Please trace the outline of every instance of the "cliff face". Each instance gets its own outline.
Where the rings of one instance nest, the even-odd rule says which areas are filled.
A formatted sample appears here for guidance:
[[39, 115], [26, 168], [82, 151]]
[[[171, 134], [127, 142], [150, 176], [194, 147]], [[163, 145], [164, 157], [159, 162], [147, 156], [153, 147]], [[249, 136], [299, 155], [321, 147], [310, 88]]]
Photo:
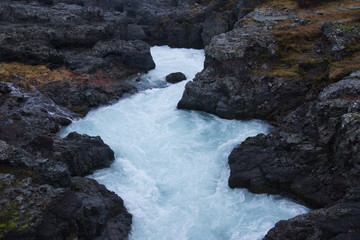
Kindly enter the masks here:
[[206, 56], [205, 69], [197, 75], [193, 82], [188, 83], [177, 108], [200, 110], [215, 114], [221, 117], [241, 119], [256, 118], [267, 120], [278, 126], [272, 133], [249, 138], [234, 150], [229, 157], [230, 173], [229, 186], [233, 188], [242, 187], [256, 193], [282, 194], [313, 207], [323, 209], [286, 221], [281, 221], [264, 239], [358, 239], [360, 227], [356, 222], [359, 217], [358, 200], [360, 172], [358, 168], [360, 142], [359, 137], [360, 96], [359, 59], [359, 46], [360, 32], [358, 15], [360, 7], [351, 1], [342, 2], [342, 8], [330, 3], [305, 10], [280, 8], [274, 1], [266, 4], [252, 12], [237, 23], [232, 31], [214, 37], [205, 49]]

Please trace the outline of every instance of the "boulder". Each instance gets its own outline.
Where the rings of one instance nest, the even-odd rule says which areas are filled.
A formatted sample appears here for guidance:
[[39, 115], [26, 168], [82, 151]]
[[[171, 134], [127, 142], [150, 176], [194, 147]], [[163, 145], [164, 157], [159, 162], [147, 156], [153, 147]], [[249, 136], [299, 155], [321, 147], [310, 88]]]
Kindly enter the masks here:
[[41, 223], [37, 229], [39, 237], [43, 239], [65, 239], [74, 236], [86, 239], [109, 239], [114, 240], [127, 239], [131, 229], [132, 217], [125, 209], [122, 199], [118, 197], [115, 193], [109, 191], [102, 185], [98, 184], [95, 180], [78, 177], [74, 177], [69, 190], [57, 198], [47, 209]]
[[166, 76], [166, 81], [170, 83], [177, 83], [187, 79], [185, 75], [183, 73], [179, 72], [174, 72], [176, 73], [172, 73]]

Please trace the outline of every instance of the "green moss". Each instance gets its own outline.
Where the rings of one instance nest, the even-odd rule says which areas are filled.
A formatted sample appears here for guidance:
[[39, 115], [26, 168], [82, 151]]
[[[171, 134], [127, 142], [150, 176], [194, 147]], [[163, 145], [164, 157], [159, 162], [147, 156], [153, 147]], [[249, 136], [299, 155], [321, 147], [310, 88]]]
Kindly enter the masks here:
[[294, 66], [290, 68], [278, 68], [273, 70], [272, 73], [273, 75], [285, 77], [296, 77], [300, 74], [298, 74], [298, 70], [297, 67]]
[[356, 25], [348, 25], [341, 23], [334, 23], [333, 25], [337, 27], [343, 31], [348, 32], [354, 31], [354, 30], [359, 27]]
[[14, 202], [10, 202], [1, 206], [0, 217], [0, 238], [6, 235], [8, 232], [13, 231], [24, 231], [28, 229], [29, 228], [29, 224], [25, 222], [34, 222], [28, 217], [30, 216], [25, 216], [22, 214], [20, 214], [20, 210], [18, 204]]

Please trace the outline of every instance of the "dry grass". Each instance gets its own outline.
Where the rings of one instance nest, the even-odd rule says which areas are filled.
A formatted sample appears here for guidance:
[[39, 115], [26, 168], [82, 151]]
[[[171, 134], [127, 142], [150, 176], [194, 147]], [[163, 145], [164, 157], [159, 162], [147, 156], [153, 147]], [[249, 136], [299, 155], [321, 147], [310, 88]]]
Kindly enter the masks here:
[[[319, 30], [323, 22], [340, 20], [344, 23], [339, 26], [345, 31], [350, 31], [360, 27], [360, 20], [359, 11], [351, 10], [344, 10], [346, 11], [325, 13], [321, 15], [316, 14], [312, 15], [308, 15], [304, 18], [310, 20], [310, 24], [293, 27], [291, 20], [284, 21], [275, 26], [272, 34], [279, 47], [279, 62], [272, 65], [274, 71], [270, 74], [285, 76], [295, 76], [295, 72], [304, 75], [304, 71], [299, 66], [310, 62], [316, 60], [312, 54], [316, 43], [322, 42], [322, 36]], [[360, 47], [360, 39], [347, 46], [347, 56], [339, 60], [333, 59], [329, 56], [325, 56], [329, 64], [328, 71], [325, 76], [331, 81], [337, 80], [358, 69], [360, 69], [360, 59], [359, 55]], [[319, 78], [324, 78], [324, 74], [319, 74]], [[287, 66], [288, 69], [283, 68], [280, 66]], [[354, 1], [345, 1], [349, 4]], [[289, 4], [291, 1], [283, 1]], [[336, 3], [333, 2], [326, 6]], [[272, 1], [275, 2], [283, 2], [281, 1]]]
[[11, 82], [17, 86], [24, 89], [29, 90], [33, 90], [37, 87], [49, 82], [56, 81], [73, 81], [82, 82], [90, 84], [106, 84], [115, 81], [112, 77], [105, 73], [101, 72], [97, 72], [93, 74], [82, 74], [63, 68], [54, 69], [50, 69], [46, 66], [42, 65], [29, 65], [18, 63], [0, 63], [0, 81]]

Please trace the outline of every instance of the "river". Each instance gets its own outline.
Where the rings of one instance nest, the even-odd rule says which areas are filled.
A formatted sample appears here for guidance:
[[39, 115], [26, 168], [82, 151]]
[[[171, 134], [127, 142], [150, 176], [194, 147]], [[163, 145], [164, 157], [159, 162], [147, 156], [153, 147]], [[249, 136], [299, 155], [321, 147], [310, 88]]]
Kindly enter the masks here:
[[132, 240], [175, 240], [220, 240], [225, 239], [248, 240], [261, 239], [276, 222], [282, 219], [287, 219], [299, 214], [306, 213], [308, 209], [291, 201], [275, 196], [250, 194], [246, 189], [230, 189], [227, 185], [229, 173], [227, 158], [232, 149], [247, 137], [267, 132], [270, 126], [264, 122], [257, 120], [248, 121], [226, 120], [201, 112], [182, 110], [177, 110], [176, 106], [182, 95], [186, 81], [168, 86], [164, 79], [168, 73], [182, 71], [190, 80], [203, 68], [204, 54], [203, 50], [183, 49], [172, 49], [166, 46], [151, 48], [152, 54], [157, 67], [142, 77], [143, 85], [151, 88], [121, 100], [110, 106], [105, 106], [90, 112], [85, 118], [77, 121], [61, 131], [62, 137], [72, 131], [100, 136], [115, 152], [116, 159], [110, 168], [96, 171], [91, 177], [122, 197], [129, 212], [133, 215]]

